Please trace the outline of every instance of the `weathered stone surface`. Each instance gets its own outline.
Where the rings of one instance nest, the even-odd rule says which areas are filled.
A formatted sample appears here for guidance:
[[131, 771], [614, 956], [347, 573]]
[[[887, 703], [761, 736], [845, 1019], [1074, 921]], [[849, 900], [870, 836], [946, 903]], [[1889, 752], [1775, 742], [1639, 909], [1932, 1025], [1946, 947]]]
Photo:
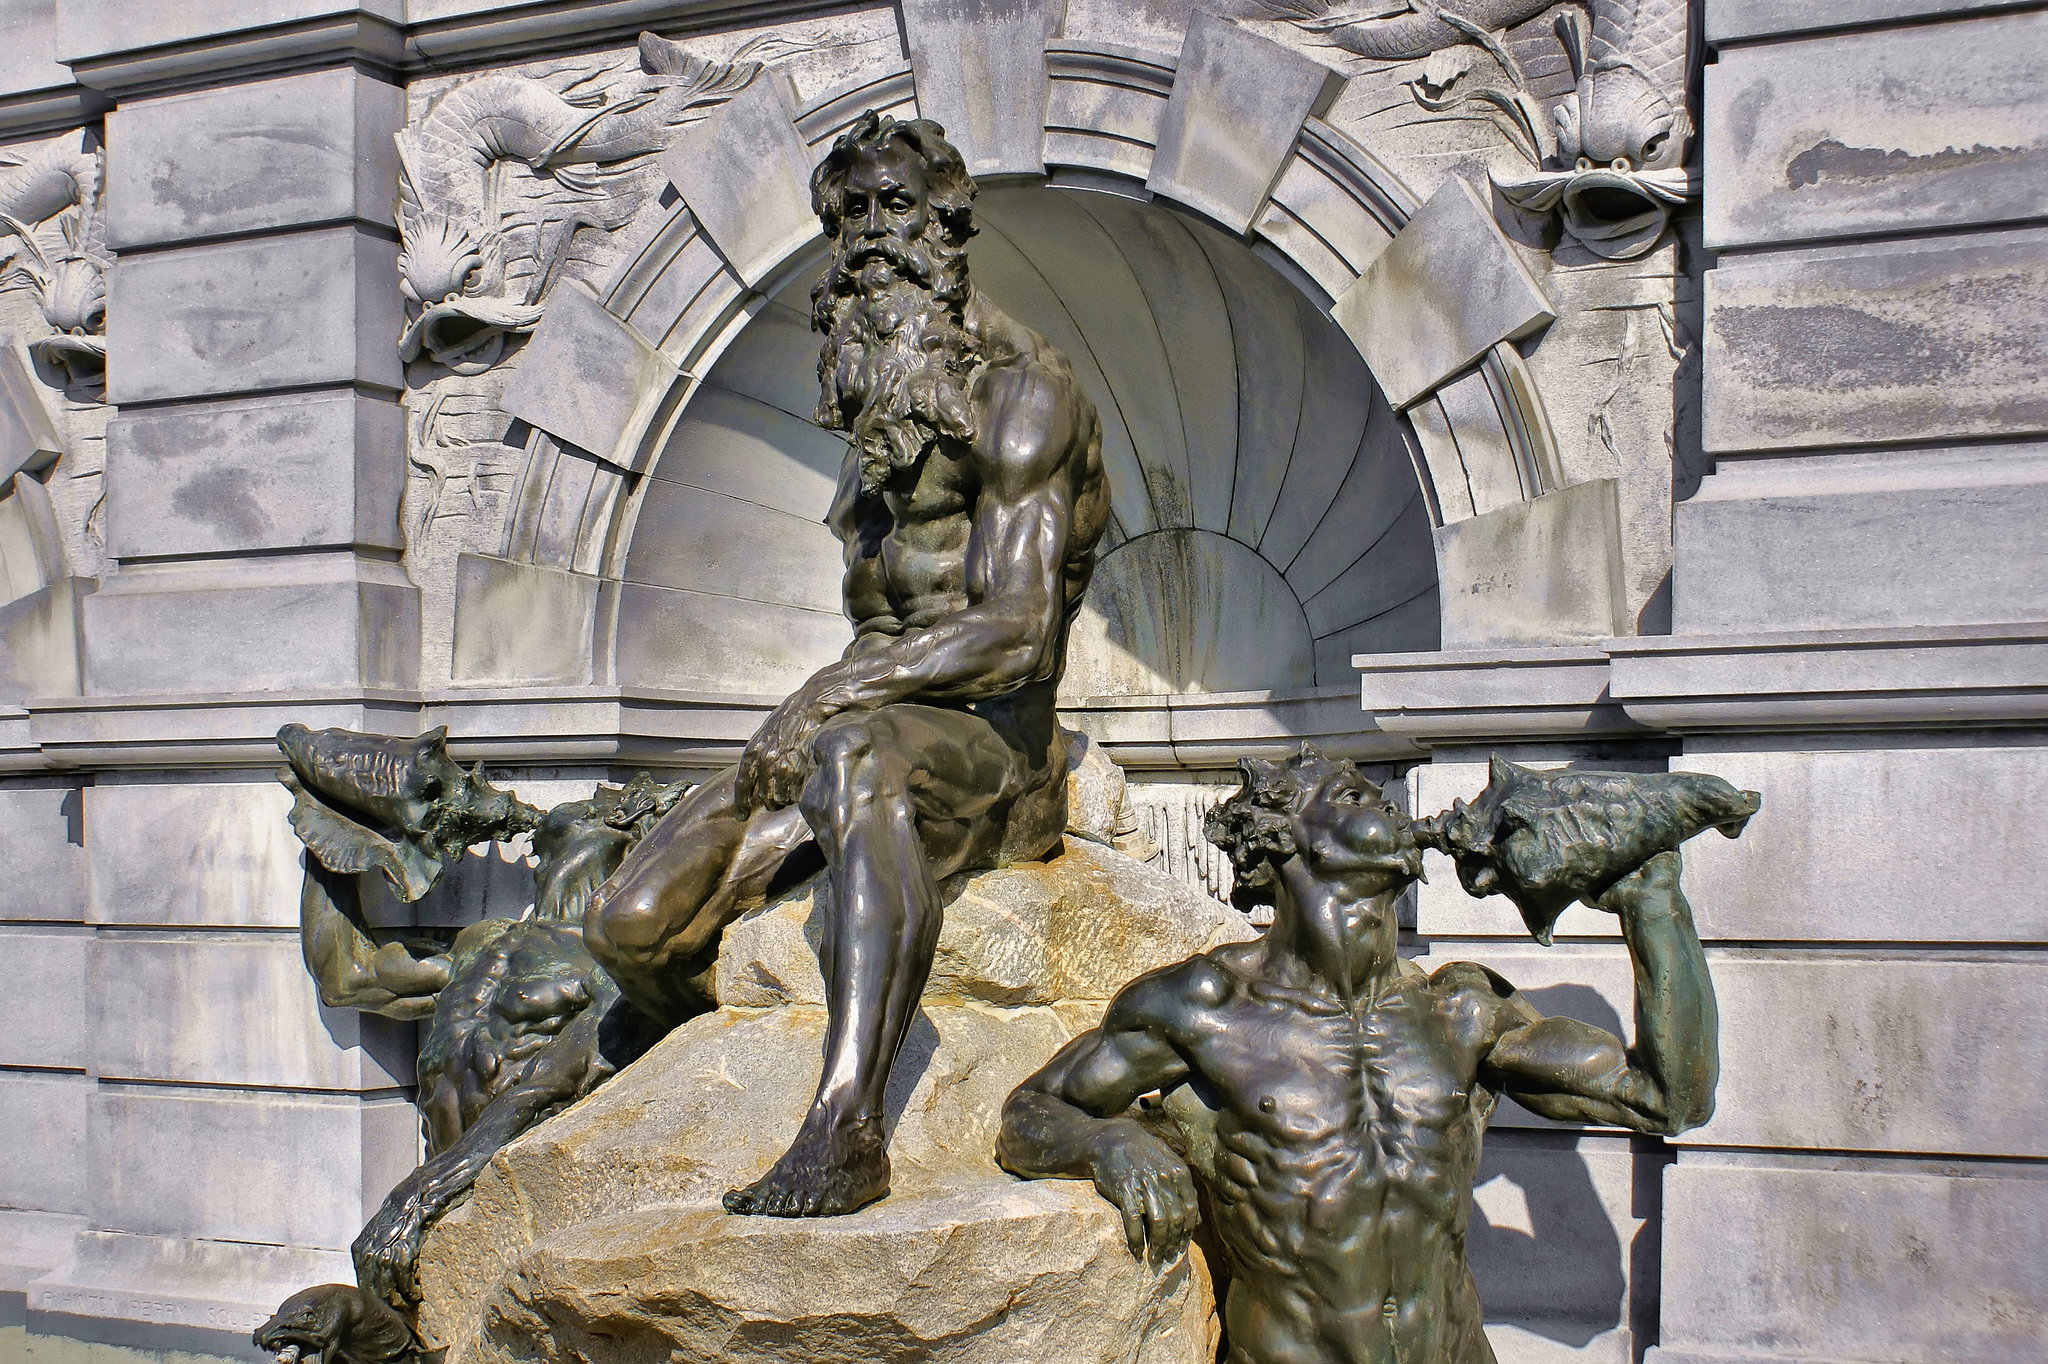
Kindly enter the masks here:
[[2048, 445], [2019, 445], [1871, 454], [1844, 453], [1750, 461], [1724, 460], [1693, 497], [1673, 507], [1672, 621], [1678, 634], [1720, 634], [2048, 620]]
[[457, 570], [453, 676], [457, 682], [509, 685], [584, 684], [593, 680], [596, 619], [602, 594], [610, 589], [595, 577], [537, 564], [516, 562], [485, 555], [463, 554]]
[[1602, 479], [1574, 486], [1435, 529], [1442, 598], [1442, 641], [1445, 648], [1477, 648], [1509, 644], [1554, 645], [1597, 640], [1626, 632], [1618, 507], [1614, 480]]
[[94, 581], [67, 576], [0, 608], [0, 699], [15, 703], [28, 698], [75, 696], [81, 693], [83, 677], [82, 638], [84, 602], [94, 590]]
[[98, 1075], [107, 1079], [241, 1085], [354, 1092], [392, 1089], [413, 1083], [415, 1028], [354, 1010], [323, 1007], [294, 934], [102, 934], [91, 946], [90, 1019], [78, 1019], [81, 1034], [73, 1045], [90, 1055]]
[[148, 1346], [171, 1341], [203, 1354], [168, 1354], [168, 1359], [249, 1358], [248, 1336], [286, 1296], [309, 1284], [347, 1280], [353, 1272], [346, 1251], [237, 1240], [140, 1235], [85, 1229], [77, 1233], [62, 1264], [28, 1286], [28, 1304], [33, 1311], [102, 1320], [105, 1329]]
[[808, 184], [813, 158], [793, 120], [798, 105], [788, 77], [771, 69], [701, 121], [678, 132], [661, 159], [663, 169], [697, 221], [741, 280], [750, 287], [759, 283], [790, 254], [821, 231], [811, 211]]
[[396, 391], [403, 381], [395, 340], [403, 323], [403, 303], [397, 287], [395, 242], [343, 226], [264, 239], [196, 246], [122, 257], [110, 274], [108, 311], [109, 401], [121, 404], [302, 386], [363, 382]]
[[902, 7], [903, 28], [917, 84], [919, 115], [939, 121], [962, 154], [970, 175], [1042, 174], [1045, 119], [1050, 88], [1044, 45], [1057, 33], [1067, 8], [1064, 0], [909, 0]]
[[[83, 791], [83, 821], [90, 834], [84, 845], [92, 869], [90, 919], [96, 923], [135, 925], [286, 928], [297, 926], [299, 889], [303, 874], [300, 847], [287, 819], [291, 795], [268, 777], [246, 782], [100, 783]], [[178, 829], [183, 855], [169, 867], [158, 853], [157, 836], [164, 829]]]
[[[1685, 882], [1703, 936], [1748, 941], [2010, 943], [2048, 941], [2048, 849], [2036, 835], [2038, 811], [2048, 805], [2048, 748], [1975, 746], [1699, 753], [1672, 760], [1673, 769], [1717, 774], [1740, 787], [1766, 792], [1765, 804], [1738, 842], [1706, 837], [1687, 844]], [[1936, 811], [1958, 831], [1955, 837], [1926, 837], [1927, 812]]]
[[2048, 310], [2048, 231], [2034, 229], [1836, 248], [1815, 248], [1728, 259], [1707, 274], [1703, 408], [1704, 445], [1711, 452], [1924, 441], [2048, 432], [2048, 336], [2033, 322]]
[[141, 410], [108, 423], [108, 552], [124, 558], [350, 546], [402, 549], [398, 512], [405, 471], [393, 454], [404, 442], [404, 414], [397, 404], [344, 390]]
[[397, 191], [397, 152], [392, 136], [403, 124], [405, 92], [348, 67], [156, 99], [127, 101], [107, 118], [109, 243], [116, 251], [229, 234], [354, 219], [392, 225]]
[[655, 478], [646, 486], [639, 523], [647, 533], [637, 531], [621, 572], [625, 580], [827, 612], [839, 611], [842, 603], [843, 552], [835, 535], [817, 517], [802, 517], [745, 499]]
[[1525, 337], [1550, 323], [1556, 314], [1537, 279], [1499, 228], [1475, 189], [1461, 179], [1452, 179], [1424, 204], [1335, 304], [1330, 314], [1356, 345], [1395, 408], [1404, 409], [1480, 359], [1497, 342]]
[[418, 1114], [400, 1091], [373, 1098], [154, 1085], [98, 1087], [91, 1096], [89, 1162], [93, 1225], [142, 1235], [207, 1238], [311, 1249], [345, 1250], [395, 1183], [415, 1166], [418, 1156]]
[[87, 694], [324, 689], [354, 686], [408, 688], [416, 681], [419, 643], [417, 592], [398, 564], [343, 552], [271, 558], [208, 560], [126, 571], [84, 601]]
[[504, 401], [504, 410], [579, 448], [635, 472], [641, 463], [640, 438], [680, 375], [677, 367], [628, 325], [612, 316], [592, 293], [572, 283], [550, 294], [547, 313], [528, 345]]
[[87, 1160], [88, 1103], [95, 1083], [83, 1074], [0, 1072], [0, 1206], [67, 1214], [84, 1214], [90, 1206]]
[[620, 588], [616, 665], [618, 682], [697, 692], [785, 696], [819, 668], [839, 657], [852, 636], [843, 614], [640, 583], [624, 583]]
[[1252, 932], [1239, 914], [1124, 856], [1074, 838], [1053, 862], [956, 878], [925, 1005], [898, 1060], [888, 1096], [893, 1194], [854, 1216], [807, 1224], [725, 1217], [718, 1196], [763, 1174], [794, 1132], [818, 1080], [826, 1019], [815, 953], [815, 881], [728, 929], [716, 974], [723, 1008], [686, 1024], [595, 1094], [503, 1150], [465, 1205], [440, 1222], [423, 1254], [424, 1329], [458, 1361], [566, 1357], [589, 1334], [735, 1360], [789, 1360], [858, 1337], [864, 1360], [1205, 1362], [1213, 1357], [1212, 1288], [1199, 1258], [1154, 1272], [1129, 1257], [1115, 1212], [1084, 1184], [1017, 1184], [992, 1162], [1002, 1102], [1133, 974]]
[[97, 1000], [87, 989], [87, 960], [93, 942], [89, 931], [75, 925], [0, 925], [0, 961], [15, 980], [35, 983], [33, 996], [15, 995], [0, 1018], [0, 1066], [84, 1070], [93, 1059], [91, 1021]]
[[2005, 7], [2006, 0], [1852, 0], [1823, 4], [1807, 0], [1706, 0], [1706, 36], [1710, 42], [1796, 33], [1802, 31], [1882, 23], [1926, 17], [1940, 17]]
[[1340, 73], [1211, 12], [1197, 10], [1191, 15], [1146, 183], [1151, 192], [1194, 206], [1236, 232], [1247, 231], [1269, 196], [1305, 119], [1327, 111], [1344, 85]]
[[1729, 1163], [1687, 1155], [1665, 1175], [1661, 1344], [1648, 1358], [1661, 1364], [1759, 1358], [1890, 1361], [2040, 1359], [2048, 1347], [2048, 1183], [2032, 1170], [1962, 1163], [1850, 1166], [1824, 1158]]
[[55, 462], [64, 450], [64, 443], [44, 390], [39, 384], [25, 352], [11, 340], [0, 346], [0, 482], [12, 478], [17, 472], [42, 470]]
[[1724, 247], [1890, 231], [1916, 231], [2035, 218], [2048, 212], [2048, 92], [2038, 74], [2048, 62], [2048, 16], [2037, 12], [1730, 50], [1706, 68], [1706, 245]]
[[[1065, 854], [1051, 861], [974, 874], [946, 882], [949, 903], [925, 1000], [952, 1003], [974, 1002], [1006, 1007], [1053, 1004], [1066, 999], [1104, 1000], [1143, 969], [1183, 959], [1247, 932], [1244, 920], [1155, 869], [1081, 839], [1070, 839]], [[820, 882], [751, 914], [728, 928], [718, 964], [718, 996], [723, 1004], [750, 1008], [825, 1002], [816, 953], [828, 910], [829, 887]]]
[[44, 779], [26, 779], [0, 787], [0, 847], [7, 849], [7, 875], [0, 879], [0, 920], [83, 921], [86, 903], [86, 854], [83, 823], [83, 792], [77, 783]]

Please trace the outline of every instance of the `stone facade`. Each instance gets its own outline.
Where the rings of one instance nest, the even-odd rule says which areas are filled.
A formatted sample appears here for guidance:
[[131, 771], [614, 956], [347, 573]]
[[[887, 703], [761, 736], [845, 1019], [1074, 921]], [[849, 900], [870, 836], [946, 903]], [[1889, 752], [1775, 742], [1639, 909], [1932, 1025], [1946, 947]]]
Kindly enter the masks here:
[[[540, 806], [643, 767], [687, 775], [730, 760], [776, 698], [844, 644], [837, 549], [820, 525], [841, 447], [816, 427], [806, 295], [821, 254], [802, 183], [828, 142], [866, 107], [942, 118], [985, 183], [971, 269], [990, 296], [1064, 349], [1102, 413], [1115, 519], [1075, 637], [1068, 714], [1131, 774], [1134, 814], [1177, 877], [1227, 895], [1227, 871], [1197, 833], [1237, 759], [1311, 741], [1376, 765], [1419, 812], [1479, 789], [1486, 758], [1717, 773], [1766, 797], [1741, 844], [1693, 843], [1686, 875], [1722, 997], [1724, 1076], [1715, 1120], [1669, 1143], [1500, 1114], [1477, 1195], [1471, 1253], [1502, 1360], [2024, 1360], [2048, 1352], [2041, 859], [2031, 817], [2048, 795], [2048, 353], [2048, 14], [1989, 0], [1615, 0], [1472, 4], [1500, 27], [1445, 35], [1310, 0], [1044, 0], [704, 6], [659, 0], [17, 0], [0, 29], [0, 932], [17, 990], [0, 1042], [0, 1355], [79, 1341], [230, 1357], [288, 1291], [347, 1274], [348, 1241], [418, 1154], [410, 1029], [319, 1006], [295, 944], [299, 865], [270, 737], [286, 720], [406, 735], [436, 724]], [[1610, 919], [1575, 909], [1541, 950], [1502, 900], [1470, 901], [1441, 864], [1413, 904], [1415, 956], [1485, 960], [1553, 1010], [1623, 1027], [1631, 983]], [[1604, 82], [1636, 81], [1661, 122], [1605, 187], [1643, 209], [1629, 233], [1587, 209]], [[518, 848], [475, 854], [416, 913], [438, 924], [521, 909]]]

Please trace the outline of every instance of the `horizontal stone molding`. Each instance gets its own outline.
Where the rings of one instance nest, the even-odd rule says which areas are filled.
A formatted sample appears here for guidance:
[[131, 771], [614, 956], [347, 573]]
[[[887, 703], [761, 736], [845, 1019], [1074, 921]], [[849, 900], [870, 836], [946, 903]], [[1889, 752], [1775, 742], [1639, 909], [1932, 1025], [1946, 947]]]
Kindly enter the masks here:
[[2048, 216], [2048, 91], [2038, 74], [2048, 63], [2048, 13], [2036, 11], [1738, 49], [1705, 68], [1705, 242], [1711, 248], [1993, 224]]
[[1361, 716], [1351, 687], [1333, 687], [1292, 693], [1265, 691], [1164, 696], [1081, 698], [1061, 709], [1062, 722], [1087, 734], [1126, 768], [1231, 768], [1244, 757], [1276, 758], [1296, 753], [1303, 741], [1312, 742], [1328, 755], [1378, 762], [1415, 756], [1421, 751], [1403, 736], [1381, 733], [1368, 716]]
[[2048, 708], [2048, 623], [1612, 638], [1579, 648], [1523, 648], [1359, 655], [1363, 708], [1379, 730], [1418, 747], [1637, 734], [1964, 727], [2039, 723]]
[[1677, 733], [2038, 724], [2048, 713], [2048, 624], [2025, 624], [1715, 636], [1668, 636], [1614, 641], [1606, 647], [1614, 658], [1610, 692], [1631, 718], [1648, 727]]
[[57, 55], [79, 83], [122, 99], [314, 67], [354, 64], [389, 70], [405, 63], [404, 0], [254, 0], [221, 8], [201, 0], [168, 0], [139, 7], [122, 0], [63, 0], [57, 15]]

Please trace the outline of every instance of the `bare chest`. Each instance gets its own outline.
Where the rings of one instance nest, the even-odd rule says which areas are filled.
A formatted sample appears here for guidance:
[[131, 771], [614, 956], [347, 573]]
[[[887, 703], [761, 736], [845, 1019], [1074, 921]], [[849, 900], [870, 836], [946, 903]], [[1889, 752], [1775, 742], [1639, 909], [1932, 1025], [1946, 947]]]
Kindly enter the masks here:
[[856, 515], [840, 528], [845, 544], [847, 606], [862, 631], [893, 632], [922, 625], [964, 607], [978, 587], [969, 554], [978, 479], [962, 459], [935, 449], [913, 470], [899, 475], [880, 495], [862, 499]]
[[1476, 1166], [1488, 1101], [1475, 1087], [1476, 1067], [1424, 990], [1417, 989], [1378, 1008], [1351, 1013], [1312, 1013], [1293, 1003], [1248, 999], [1202, 1059], [1227, 1100], [1218, 1122], [1218, 1151], [1247, 1194], [1281, 1205], [1297, 1202], [1310, 1218], [1355, 1216], [1394, 1201], [1420, 1204], [1432, 1218], [1453, 1219]]

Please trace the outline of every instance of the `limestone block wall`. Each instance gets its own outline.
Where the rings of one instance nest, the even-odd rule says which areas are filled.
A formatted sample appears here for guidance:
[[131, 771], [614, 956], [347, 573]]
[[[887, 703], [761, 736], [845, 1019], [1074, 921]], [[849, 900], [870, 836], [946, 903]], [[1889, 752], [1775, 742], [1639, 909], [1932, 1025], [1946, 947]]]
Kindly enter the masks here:
[[[1266, 0], [717, 7], [662, 0], [21, 0], [0, 8], [0, 148], [26, 163], [72, 166], [40, 238], [93, 210], [107, 289], [103, 381], [53, 383], [41, 359], [60, 330], [29, 291], [0, 301], [0, 952], [16, 1002], [0, 1035], [0, 1329], [226, 1356], [287, 1291], [347, 1274], [347, 1242], [417, 1153], [411, 1030], [320, 1007], [296, 954], [297, 859], [269, 736], [286, 720], [407, 734], [438, 723], [543, 804], [646, 766], [687, 773], [728, 761], [794, 675], [839, 645], [832, 548], [814, 523], [836, 447], [809, 422], [802, 296], [816, 243], [800, 187], [812, 159], [865, 106], [943, 118], [1020, 229], [989, 232], [975, 264], [1070, 349], [1113, 349], [1091, 372], [1128, 435], [1112, 471], [1120, 546], [1204, 533], [1280, 559], [1298, 648], [1239, 625], [1215, 670], [1123, 667], [1072, 712], [1134, 774], [1133, 801], [1176, 875], [1228, 893], [1198, 826], [1238, 757], [1314, 742], [1377, 764], [1417, 811], [1478, 790], [1486, 758], [1718, 772], [1767, 796], [1743, 842], [1694, 844], [1687, 875], [1722, 994], [1726, 1077], [1715, 1121], [1671, 1144], [1500, 1113], [1477, 1191], [1471, 1253], [1503, 1361], [2022, 1360], [2047, 1351], [2041, 1102], [2043, 700], [2048, 428], [2042, 5], [1954, 0], [1701, 0], [1637, 59], [1681, 99], [1704, 33], [1697, 142], [1672, 226], [1638, 257], [1611, 261], [1495, 190], [1539, 160], [1470, 91], [1513, 86], [1548, 117], [1575, 96], [1552, 5], [1516, 5], [1493, 44], [1373, 58]], [[647, 85], [635, 38], [650, 27], [704, 61], [762, 68], [653, 151], [627, 141], [564, 180], [507, 156], [491, 165], [515, 303], [539, 279], [545, 318], [489, 347], [403, 292], [407, 189], [395, 134], [423, 137], [438, 101], [484, 75], [557, 100]], [[1630, 978], [1610, 921], [1575, 909], [1549, 951], [1434, 863], [1405, 950], [1492, 963], [1548, 1008], [1627, 1030]], [[434, 916], [518, 911], [515, 869], [483, 858]], [[1151, 625], [1143, 573], [1109, 573], [1132, 628]], [[1076, 231], [1095, 245], [1072, 275], [1037, 279]], [[1174, 288], [1222, 237], [1243, 262]], [[1165, 631], [1159, 658], [1210, 637]]]

